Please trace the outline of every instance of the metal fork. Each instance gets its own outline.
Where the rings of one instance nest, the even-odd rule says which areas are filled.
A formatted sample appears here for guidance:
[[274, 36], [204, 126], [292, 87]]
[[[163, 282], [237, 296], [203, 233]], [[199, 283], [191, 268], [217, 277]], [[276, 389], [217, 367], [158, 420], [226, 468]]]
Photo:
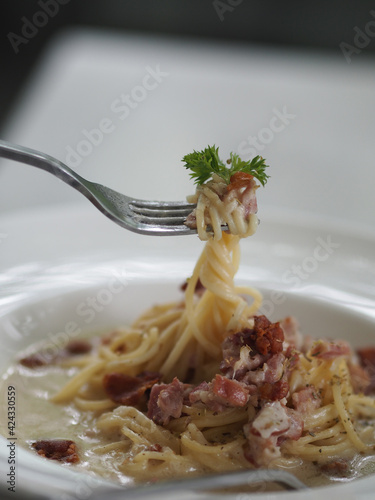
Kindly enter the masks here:
[[196, 234], [196, 230], [188, 228], [184, 223], [187, 216], [196, 206], [185, 202], [147, 201], [129, 197], [102, 185], [86, 180], [60, 161], [48, 155], [38, 151], [2, 140], [0, 140], [0, 157], [20, 162], [45, 170], [77, 190], [82, 194], [98, 209], [107, 217], [122, 227], [134, 232], [146, 235], [163, 236]]
[[[290, 473], [285, 470], [265, 469], [250, 470], [208, 475], [195, 478], [177, 479], [170, 481], [161, 481], [153, 485], [139, 486], [127, 488], [101, 489], [89, 496], [89, 500], [101, 500], [105, 498], [108, 500], [116, 500], [137, 499], [141, 500], [152, 499], [175, 499], [177, 496], [181, 498], [203, 498], [199, 494], [210, 493], [209, 498], [213, 500], [215, 497], [214, 492], [219, 493], [228, 493], [229, 488], [237, 488], [244, 487], [244, 494], [238, 493], [235, 498], [243, 497], [250, 498], [246, 493], [246, 489], [251, 493], [261, 493], [274, 491], [271, 485], [277, 485], [281, 487], [281, 490], [307, 492], [312, 491], [305, 484]], [[198, 497], [192, 494], [197, 493]], [[272, 489], [267, 489], [270, 485]], [[229, 498], [233, 498], [232, 494]]]

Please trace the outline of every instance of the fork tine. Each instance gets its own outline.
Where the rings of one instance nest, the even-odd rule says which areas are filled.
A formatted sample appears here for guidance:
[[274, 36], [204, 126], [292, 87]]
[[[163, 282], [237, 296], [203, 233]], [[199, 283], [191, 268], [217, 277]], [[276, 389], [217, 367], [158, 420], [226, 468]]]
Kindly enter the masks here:
[[157, 224], [170, 225], [183, 224], [187, 216], [192, 212], [195, 207], [195, 205], [182, 202], [151, 202], [140, 200], [134, 200], [129, 203], [129, 207], [137, 218], [143, 220], [148, 224]]
[[188, 210], [192, 211], [197, 205], [182, 201], [151, 201], [147, 200], [133, 199], [130, 204], [138, 208], [145, 208], [153, 210], [163, 209], [168, 210]]
[[139, 223], [150, 225], [165, 226], [171, 226], [184, 225], [186, 218], [185, 216], [166, 216], [161, 214], [157, 215], [150, 216], [143, 213], [139, 213], [135, 212], [133, 216]]
[[[157, 209], [144, 208], [136, 207], [130, 204], [130, 207], [135, 215], [142, 217], [149, 218], [161, 219], [166, 218], [174, 218], [179, 219], [182, 223], [191, 212], [191, 209], [186, 210], [186, 209], [177, 210], [173, 209], [167, 210], [161, 208]], [[159, 220], [160, 224], [162, 222]]]

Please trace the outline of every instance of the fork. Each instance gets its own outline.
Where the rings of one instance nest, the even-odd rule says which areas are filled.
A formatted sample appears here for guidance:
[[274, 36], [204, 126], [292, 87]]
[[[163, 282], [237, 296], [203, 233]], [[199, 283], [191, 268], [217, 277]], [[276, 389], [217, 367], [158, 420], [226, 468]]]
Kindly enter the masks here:
[[86, 180], [60, 161], [48, 155], [38, 151], [2, 140], [0, 140], [0, 157], [12, 160], [33, 166], [49, 172], [81, 193], [98, 209], [107, 217], [122, 227], [134, 232], [146, 235], [163, 236], [196, 234], [197, 231], [186, 226], [184, 222], [189, 213], [193, 211], [196, 205], [185, 202], [149, 201], [129, 197], [100, 184]]
[[[214, 492], [218, 494], [223, 493], [228, 493], [229, 488], [235, 488], [244, 487], [245, 491], [243, 494], [239, 493], [235, 498], [249, 498], [249, 493], [262, 493], [275, 490], [268, 490], [267, 486], [274, 485], [278, 485], [281, 490], [310, 493], [310, 488], [290, 473], [282, 469], [278, 470], [274, 469], [255, 469], [209, 475], [195, 478], [177, 479], [169, 481], [164, 480], [154, 484], [137, 486], [128, 488], [101, 489], [89, 496], [89, 500], [101, 500], [105, 498], [109, 500], [116, 500], [137, 499], [142, 500], [151, 499], [175, 499], [178, 495], [182, 498], [202, 498], [201, 494], [206, 493], [210, 493], [209, 498], [213, 500], [216, 496]], [[253, 486], [254, 490], [248, 490]], [[250, 492], [246, 495], [246, 489]], [[198, 497], [192, 494], [198, 494]], [[221, 495], [217, 498], [223, 498]], [[234, 497], [231, 495], [228, 499]]]

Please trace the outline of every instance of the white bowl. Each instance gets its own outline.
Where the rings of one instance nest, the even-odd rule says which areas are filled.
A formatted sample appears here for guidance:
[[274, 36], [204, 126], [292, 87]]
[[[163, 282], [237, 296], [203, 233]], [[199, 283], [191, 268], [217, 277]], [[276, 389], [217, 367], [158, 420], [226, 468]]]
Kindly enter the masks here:
[[[0, 219], [0, 336], [2, 343], [0, 354], [1, 371], [5, 371], [18, 352], [34, 342], [47, 339], [52, 342], [60, 335], [68, 335], [73, 323], [82, 330], [100, 330], [126, 324], [151, 305], [176, 298], [180, 284], [190, 275], [203, 244], [195, 237], [145, 237], [130, 233], [114, 225], [91, 207], [81, 208], [72, 207], [14, 215]], [[351, 231], [336, 221], [326, 222], [302, 215], [265, 211], [261, 215], [261, 223], [255, 236], [242, 242], [242, 261], [237, 277], [238, 283], [248, 283], [261, 289], [264, 294], [263, 312], [275, 320], [288, 315], [296, 316], [305, 334], [347, 339], [357, 346], [375, 344], [375, 238], [372, 234]], [[41, 499], [41, 492], [47, 496], [85, 498], [109, 484], [105, 481], [72, 471], [42, 459], [17, 446], [16, 492], [23, 498], [31, 495]], [[333, 493], [344, 498], [365, 497], [375, 488], [375, 477], [370, 476], [352, 482], [318, 489], [322, 499]], [[0, 462], [2, 471], [9, 471], [9, 436], [0, 438]], [[87, 297], [96, 297], [102, 305], [101, 310], [88, 312]], [[310, 498], [318, 494], [317, 490], [293, 493], [293, 498]], [[1, 473], [0, 491], [5, 495], [9, 486], [6, 475]]]

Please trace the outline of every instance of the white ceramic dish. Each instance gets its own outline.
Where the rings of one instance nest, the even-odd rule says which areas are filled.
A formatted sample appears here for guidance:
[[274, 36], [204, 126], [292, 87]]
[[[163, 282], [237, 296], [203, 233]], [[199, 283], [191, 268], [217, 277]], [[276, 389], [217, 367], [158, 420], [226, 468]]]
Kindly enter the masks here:
[[[60, 335], [69, 334], [69, 322], [73, 322], [81, 328], [92, 330], [126, 324], [146, 307], [175, 297], [177, 288], [190, 273], [203, 245], [196, 237], [148, 238], [133, 234], [115, 226], [91, 207], [70, 207], [10, 216], [0, 219], [0, 336], [2, 343], [0, 354], [1, 372], [5, 371], [15, 354], [33, 342], [47, 338], [53, 342]], [[359, 346], [375, 342], [375, 235], [363, 231], [355, 233], [336, 221], [325, 222], [303, 215], [296, 217], [289, 213], [262, 212], [260, 226], [255, 236], [242, 243], [242, 263], [237, 277], [239, 282], [248, 282], [262, 289], [265, 297], [263, 311], [274, 320], [291, 313], [297, 317], [305, 333], [345, 338]], [[104, 482], [45, 461], [18, 447], [16, 489], [19, 497], [86, 498], [105, 486]], [[368, 498], [375, 487], [375, 477], [369, 476], [350, 483], [319, 489], [319, 496], [324, 499], [334, 492], [342, 498]], [[100, 310], [84, 315], [79, 313], [89, 297], [95, 297], [101, 306]], [[7, 471], [8, 448], [6, 438], [0, 438], [0, 462], [2, 471]], [[315, 497], [318, 493], [316, 489], [311, 492], [288, 493], [288, 497], [302, 500]], [[6, 475], [2, 472], [0, 487], [3, 496], [7, 493]], [[276, 499], [285, 494], [275, 494]]]

